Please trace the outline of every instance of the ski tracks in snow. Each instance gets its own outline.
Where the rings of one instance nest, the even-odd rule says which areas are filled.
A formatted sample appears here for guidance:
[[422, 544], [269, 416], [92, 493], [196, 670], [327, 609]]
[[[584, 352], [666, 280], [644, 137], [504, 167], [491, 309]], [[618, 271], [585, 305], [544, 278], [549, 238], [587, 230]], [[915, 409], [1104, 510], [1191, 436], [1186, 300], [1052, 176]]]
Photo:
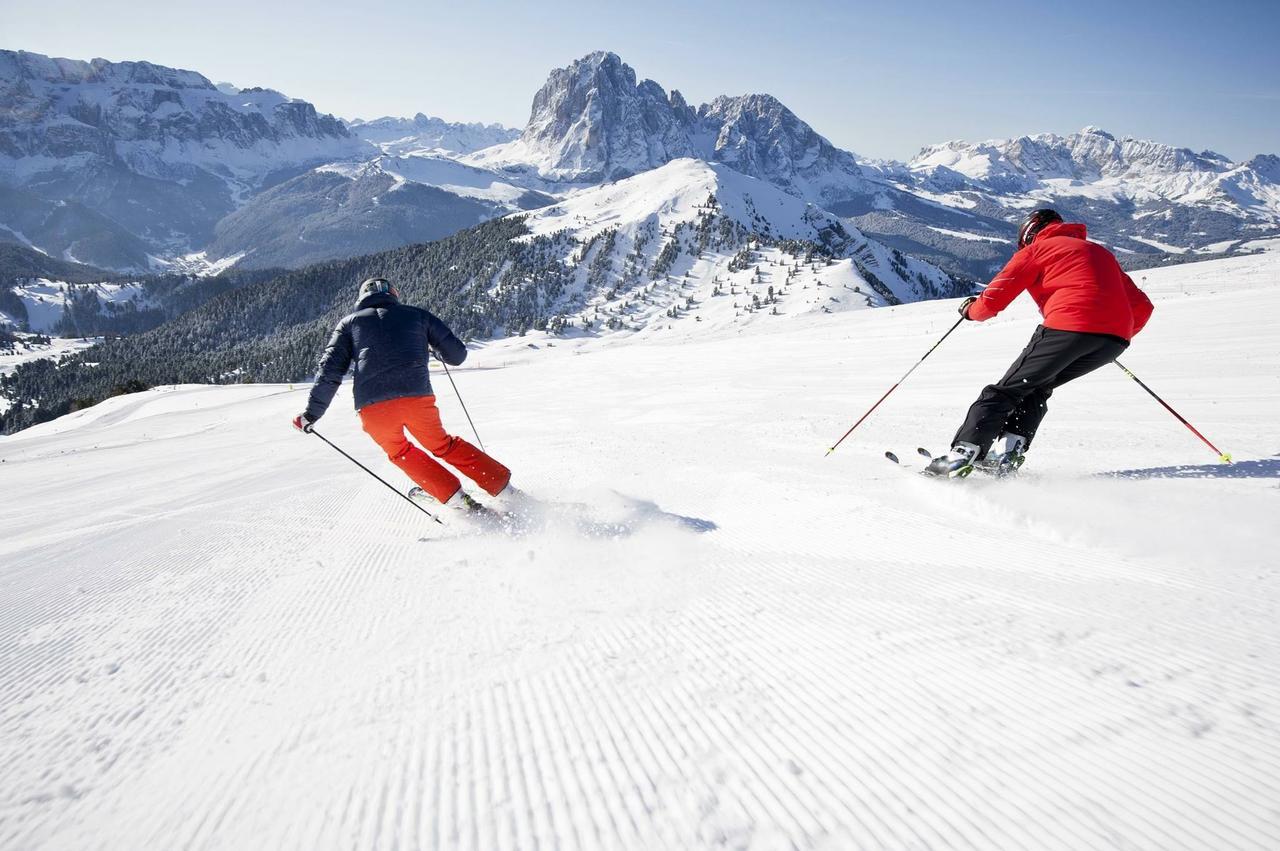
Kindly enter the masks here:
[[[473, 412], [548, 511], [520, 535], [455, 534], [431, 523], [316, 442], [286, 431], [303, 394], [229, 387], [118, 399], [92, 417], [0, 443], [6, 487], [23, 498], [0, 522], [0, 846], [7, 848], [535, 849], [730, 848], [1273, 849], [1280, 846], [1280, 576], [1275, 568], [1274, 484], [1265, 480], [1106, 479], [1073, 472], [1069, 433], [1086, 446], [1108, 445], [1092, 422], [1160, 415], [1125, 384], [1096, 383], [1097, 403], [1064, 391], [1052, 434], [1019, 481], [939, 483], [902, 475], [856, 442], [824, 461], [820, 449], [854, 396], [876, 398], [878, 380], [825, 358], [832, 340], [779, 335], [675, 347], [624, 348], [465, 375]], [[969, 400], [975, 335], [956, 342], [862, 439], [869, 447], [933, 433]], [[918, 356], [920, 334], [898, 333], [915, 313], [863, 317], [886, 364]], [[394, 477], [360, 432], [344, 392], [326, 419], [326, 434]], [[1218, 415], [1261, 444], [1274, 403], [1241, 393]], [[1165, 445], [1118, 450], [1092, 464], [1093, 472], [1161, 464], [1184, 448], [1176, 431]], [[546, 409], [551, 375], [569, 397], [562, 408]], [[699, 367], [699, 381], [665, 380], [688, 362]], [[985, 342], [1003, 358], [1025, 334]]]

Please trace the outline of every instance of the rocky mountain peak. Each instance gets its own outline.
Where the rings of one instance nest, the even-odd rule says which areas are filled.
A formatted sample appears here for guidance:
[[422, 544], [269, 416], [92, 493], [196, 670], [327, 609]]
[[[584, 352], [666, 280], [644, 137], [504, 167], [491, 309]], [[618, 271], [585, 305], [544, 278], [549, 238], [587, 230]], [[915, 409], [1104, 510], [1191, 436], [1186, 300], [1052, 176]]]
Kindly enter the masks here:
[[554, 179], [585, 181], [615, 179], [653, 168], [674, 158], [693, 154], [679, 117], [664, 89], [651, 79], [638, 82], [634, 70], [613, 53], [596, 51], [564, 68], [554, 70], [534, 98], [530, 119], [519, 141], [525, 155], [530, 155], [539, 173]]
[[[677, 89], [669, 94], [654, 80], [641, 80], [615, 53], [594, 52], [563, 68], [554, 70], [534, 98], [530, 120], [518, 142], [480, 153], [474, 162], [518, 170], [535, 170], [540, 177], [556, 181], [591, 182], [617, 179], [649, 170], [682, 156], [726, 163], [744, 173], [768, 181], [796, 195], [816, 200], [839, 201], [865, 189], [862, 171], [851, 154], [837, 149], [772, 95], [721, 96], [694, 110]], [[830, 194], [838, 186], [837, 198]]]

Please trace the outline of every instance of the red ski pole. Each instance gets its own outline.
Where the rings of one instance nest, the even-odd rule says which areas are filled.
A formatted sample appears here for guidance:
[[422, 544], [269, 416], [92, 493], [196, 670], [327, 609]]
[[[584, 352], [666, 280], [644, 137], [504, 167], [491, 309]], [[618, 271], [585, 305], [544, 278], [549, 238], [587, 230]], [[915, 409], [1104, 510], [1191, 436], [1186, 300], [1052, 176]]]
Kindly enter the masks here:
[[910, 369], [892, 386], [886, 392], [874, 405], [856, 421], [834, 445], [827, 450], [826, 455], [829, 456], [886, 398], [918, 368], [931, 353], [938, 348], [945, 339], [968, 318], [963, 315]]
[[1117, 360], [1115, 364], [1129, 377], [1133, 380], [1157, 401], [1213, 451], [1223, 463], [1232, 463], [1231, 455], [1220, 450], [1215, 446], [1199, 431], [1132, 372]]

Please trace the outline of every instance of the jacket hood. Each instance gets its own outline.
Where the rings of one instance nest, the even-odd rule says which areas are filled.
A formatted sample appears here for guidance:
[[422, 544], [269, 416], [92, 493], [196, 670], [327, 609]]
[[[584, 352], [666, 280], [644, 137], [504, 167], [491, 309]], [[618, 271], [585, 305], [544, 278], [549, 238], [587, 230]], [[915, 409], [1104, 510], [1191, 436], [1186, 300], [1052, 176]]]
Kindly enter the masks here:
[[1082, 240], [1087, 238], [1087, 230], [1084, 223], [1075, 223], [1055, 222], [1040, 230], [1032, 244], [1041, 239], [1057, 236], [1063, 236], [1077, 238]]
[[368, 308], [385, 307], [395, 305], [400, 303], [396, 297], [388, 293], [372, 293], [359, 300], [356, 305], [357, 311]]

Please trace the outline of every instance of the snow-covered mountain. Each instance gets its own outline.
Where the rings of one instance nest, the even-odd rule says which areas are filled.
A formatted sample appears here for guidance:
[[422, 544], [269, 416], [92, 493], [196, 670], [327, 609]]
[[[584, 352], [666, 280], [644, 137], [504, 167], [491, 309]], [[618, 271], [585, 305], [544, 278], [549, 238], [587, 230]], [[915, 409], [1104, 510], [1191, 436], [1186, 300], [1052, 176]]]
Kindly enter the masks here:
[[497, 124], [447, 122], [441, 119], [419, 113], [412, 118], [384, 117], [368, 121], [357, 119], [347, 122], [347, 126], [355, 135], [377, 146], [385, 153], [393, 155], [434, 151], [457, 155], [465, 154], [514, 140], [520, 136], [520, 131]]
[[[1199, 153], [1147, 140], [1119, 138], [1098, 128], [1088, 127], [1067, 136], [1044, 134], [978, 143], [955, 141], [927, 147], [908, 163], [863, 163], [900, 190], [961, 213], [980, 227], [939, 226], [925, 218], [917, 223], [885, 211], [873, 211], [855, 219], [870, 230], [913, 242], [920, 254], [932, 257], [931, 251], [957, 253], [956, 240], [992, 235], [1009, 238], [1008, 225], [1034, 206], [1052, 205], [1069, 218], [1088, 222], [1092, 235], [1132, 261], [1154, 260], [1165, 254], [1229, 252], [1248, 240], [1280, 233], [1280, 157], [1263, 154], [1238, 164], [1210, 150]], [[994, 265], [1006, 251], [992, 248], [990, 261]], [[969, 253], [982, 252], [983, 246], [973, 245]]]
[[[139, 62], [80, 61], [7, 50], [0, 53], [0, 224], [14, 239], [58, 256], [115, 267], [147, 267], [150, 254], [172, 254], [195, 249], [210, 239], [215, 224], [266, 181], [314, 163], [355, 156], [372, 149], [331, 116], [319, 114], [312, 105], [267, 89], [220, 89], [199, 73]], [[119, 238], [104, 237], [104, 224]]]
[[643, 80], [614, 53], [595, 52], [553, 72], [534, 96], [529, 122], [520, 133], [497, 125], [453, 124], [423, 115], [352, 122], [351, 129], [307, 104], [267, 90], [213, 84], [199, 74], [142, 63], [76, 62], [23, 53], [0, 52], [0, 95], [11, 107], [0, 119], [0, 238], [115, 269], [188, 268], [187, 254], [206, 262], [292, 266], [438, 238], [486, 218], [549, 204], [566, 195], [690, 158], [725, 166], [834, 214], [870, 238], [963, 276], [985, 279], [1010, 256], [1015, 224], [1032, 205], [1053, 204], [1137, 267], [1176, 253], [1224, 253], [1251, 239], [1280, 233], [1280, 158], [1269, 154], [1236, 164], [1219, 155], [1113, 136], [1093, 128], [1065, 137], [1046, 135], [977, 144], [952, 142], [927, 148], [909, 163], [871, 161], [837, 147], [770, 94], [723, 96], [697, 107], [652, 80]]
[[891, 189], [870, 185], [853, 155], [836, 148], [772, 96], [761, 94], [718, 98], [694, 110], [676, 89], [669, 94], [654, 80], [637, 81], [635, 72], [614, 53], [596, 52], [552, 73], [534, 98], [530, 119], [518, 140], [472, 154], [466, 161], [487, 167], [534, 174], [546, 180], [575, 184], [621, 179], [662, 165], [674, 159], [691, 157], [723, 163], [742, 173], [768, 181], [804, 199], [823, 204], [840, 203]]
[[676, 91], [669, 98], [661, 86], [650, 80], [637, 83], [635, 72], [613, 53], [595, 52], [566, 67], [554, 70], [534, 98], [530, 118], [518, 140], [473, 154], [468, 161], [481, 166], [534, 173], [545, 179], [573, 183], [593, 183], [626, 177], [661, 165], [673, 159], [695, 155], [688, 129], [692, 116]]
[[[973, 285], [867, 237], [826, 211], [724, 165], [684, 158], [618, 182], [582, 190], [547, 206], [489, 221], [436, 241], [310, 266], [288, 273], [234, 271], [213, 281], [257, 274], [246, 291], [227, 298], [208, 297], [146, 334], [111, 341], [88, 360], [61, 368], [57, 383], [44, 373], [17, 373], [7, 386], [16, 408], [0, 421], [0, 429], [15, 430], [57, 415], [76, 400], [103, 397], [115, 386], [135, 378], [149, 385], [195, 380], [299, 381], [313, 374], [316, 354], [339, 317], [350, 311], [355, 284], [375, 274], [397, 281], [406, 302], [431, 306], [464, 338], [490, 340], [544, 331], [559, 339], [707, 337], [765, 323], [780, 329], [801, 317], [968, 294]], [[348, 198], [348, 206], [371, 205], [402, 217], [396, 199], [428, 188], [412, 183], [399, 190], [383, 184], [378, 200]], [[311, 172], [354, 187], [392, 178], [386, 173], [354, 181], [333, 172]], [[336, 243], [350, 235], [344, 228], [327, 235]], [[276, 235], [271, 245], [286, 245], [288, 237]], [[111, 331], [111, 322], [91, 326]]]
[[1199, 152], [1134, 138], [1118, 138], [1096, 127], [1088, 127], [1067, 136], [1045, 134], [977, 143], [955, 141], [925, 148], [907, 164], [915, 175], [932, 188], [947, 192], [962, 186], [1007, 195], [1043, 193], [1060, 196], [1078, 195], [1106, 199], [1129, 199], [1139, 203], [1162, 200], [1186, 204], [1202, 204], [1238, 214], [1251, 214], [1280, 219], [1280, 158], [1263, 155], [1240, 165], [1213, 151]]
[[686, 323], [704, 323], [706, 328], [734, 326], [779, 316], [795, 316], [918, 301], [968, 293], [968, 283], [954, 280], [938, 268], [870, 239], [822, 209], [724, 165], [684, 157], [632, 177], [580, 192], [522, 217], [533, 238], [546, 237], [563, 252], [555, 260], [565, 269], [548, 306], [568, 328], [661, 332]]
[[772, 96], [761, 94], [718, 98], [695, 109], [675, 89], [669, 94], [653, 80], [642, 80], [615, 54], [598, 51], [553, 72], [534, 98], [530, 120], [519, 139], [471, 154], [466, 161], [521, 177], [534, 176], [569, 188], [634, 175], [684, 156], [724, 164], [823, 207], [903, 251], [975, 277], [986, 277], [1009, 257], [1015, 224], [1030, 206], [1048, 203], [1089, 224], [1093, 234], [1139, 263], [1153, 261], [1167, 253], [1225, 251], [1246, 240], [1280, 232], [1280, 158], [1266, 154], [1239, 165], [1209, 151], [1201, 154], [1153, 142], [1116, 138], [1093, 127], [1068, 137], [1044, 135], [978, 145], [956, 142], [927, 148], [909, 163], [863, 160], [831, 143]]

